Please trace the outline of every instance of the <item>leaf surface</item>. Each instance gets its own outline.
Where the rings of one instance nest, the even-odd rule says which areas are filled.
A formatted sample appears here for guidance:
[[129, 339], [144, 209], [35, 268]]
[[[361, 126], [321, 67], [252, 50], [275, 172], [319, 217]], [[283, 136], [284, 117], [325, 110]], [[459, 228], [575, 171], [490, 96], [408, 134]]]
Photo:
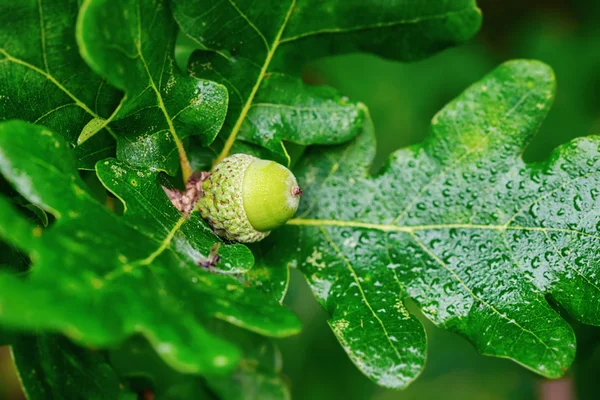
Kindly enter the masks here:
[[[272, 340], [229, 325], [213, 321], [209, 327], [212, 332], [238, 345], [242, 351], [242, 358], [233, 372], [229, 374], [208, 374], [201, 376], [180, 373], [169, 368], [156, 354], [146, 341], [138, 337], [133, 338], [118, 349], [110, 352], [111, 363], [120, 376], [137, 392], [149, 388], [158, 398], [171, 399], [194, 398], [212, 398], [216, 395], [223, 400], [242, 400], [263, 399], [284, 400], [290, 398], [288, 388], [279, 374], [281, 369], [281, 356], [277, 347]], [[206, 393], [213, 393], [212, 397]]]
[[219, 336], [227, 338], [241, 347], [243, 351], [243, 356], [238, 366], [230, 376], [207, 376], [207, 385], [223, 400], [250, 400], [254, 399], [269, 400], [289, 400], [291, 396], [288, 388], [281, 374], [282, 364], [282, 358], [279, 349], [272, 339], [267, 338], [220, 323], [212, 327], [213, 332], [217, 332]]
[[79, 54], [75, 38], [75, 22], [79, 8], [77, 0], [5, 0], [0, 3], [0, 120], [19, 119], [42, 124], [63, 135], [73, 150], [79, 168], [93, 169], [96, 161], [114, 155], [115, 148], [114, 132], [106, 128], [84, 145], [76, 147], [78, 135], [91, 120], [107, 118], [118, 103], [120, 94], [108, 85], [87, 66]]
[[219, 319], [264, 335], [279, 337], [295, 333], [299, 330], [299, 322], [293, 314], [261, 293], [246, 287], [228, 274], [241, 272], [252, 266], [253, 256], [245, 246], [220, 244], [220, 270], [210, 273], [198, 267], [198, 262], [206, 259], [212, 245], [219, 240], [196, 214], [188, 219], [182, 217], [169, 202], [157, 178], [157, 172], [135, 168], [111, 159], [98, 163], [98, 174], [107, 187], [123, 200], [126, 208], [125, 214], [120, 218], [100, 204], [89, 194], [61, 137], [43, 127], [16, 121], [0, 125], [0, 171], [28, 201], [52, 214], [57, 220], [46, 230], [25, 219], [8, 200], [0, 196], [0, 236], [27, 253], [34, 263], [28, 276], [0, 273], [0, 323], [11, 328], [25, 330], [37, 329], [63, 333], [78, 343], [91, 346], [112, 346], [135, 334], [143, 334], [167, 363], [182, 372], [195, 373], [230, 371], [237, 363], [240, 353], [237, 347], [207, 331], [203, 324], [213, 319]]
[[546, 65], [533, 61], [506, 62], [463, 93], [434, 117], [428, 137], [423, 143], [395, 152], [381, 172], [370, 177], [368, 170], [374, 154], [374, 139], [371, 125], [350, 145], [309, 150], [295, 172], [305, 193], [298, 215], [277, 235], [266, 240], [263, 251], [280, 263], [297, 263], [329, 317], [331, 327], [352, 360], [367, 376], [386, 387], [403, 388], [419, 375], [425, 363], [426, 339], [422, 325], [407, 310], [403, 301], [412, 298], [427, 317], [437, 325], [467, 337], [482, 354], [509, 358], [548, 378], [561, 377], [575, 356], [575, 337], [569, 324], [547, 303], [549, 296], [575, 318], [587, 324], [600, 325], [598, 261], [593, 250], [599, 246], [600, 142], [597, 137], [578, 139], [557, 149], [546, 162], [526, 164], [522, 159], [523, 150], [542, 122], [553, 100], [555, 85], [553, 72]]
[[190, 70], [195, 76], [207, 78], [221, 83], [229, 88], [230, 98], [228, 114], [221, 135], [225, 143], [219, 159], [225, 157], [233, 148], [236, 139], [264, 146], [279, 162], [290, 163], [283, 140], [306, 145], [342, 143], [360, 132], [366, 116], [366, 110], [362, 104], [350, 102], [331, 88], [306, 86], [297, 75], [305, 62], [327, 55], [359, 51], [369, 52], [399, 60], [413, 60], [423, 58], [451, 45], [459, 43], [471, 37], [479, 27], [481, 16], [472, 0], [433, 1], [397, 0], [391, 2], [371, 1], [344, 1], [290, 0], [262, 4], [246, 1], [223, 1], [215, 4], [192, 0], [173, 0], [174, 15], [184, 33], [197, 41], [202, 50], [194, 53], [190, 61]]
[[53, 335], [25, 336], [18, 335], [11, 343], [14, 358], [22, 384], [29, 400], [46, 400], [79, 399], [84, 400], [117, 399], [122, 391], [118, 377], [102, 353], [89, 351], [75, 346], [63, 337]]
[[112, 119], [111, 125], [118, 137], [118, 158], [131, 164], [163, 170], [174, 175], [181, 161], [185, 181], [191, 174], [182, 140], [191, 135], [198, 135], [204, 145], [212, 142], [224, 121], [228, 100], [226, 87], [213, 82], [192, 78], [184, 75], [177, 68], [174, 57], [174, 51], [177, 29], [166, 0], [130, 0], [115, 2], [107, 0], [86, 0], [79, 15], [77, 30], [77, 38], [83, 57], [96, 72], [105, 77], [109, 83], [125, 92], [125, 97]]
[[184, 374], [170, 368], [156, 353], [149, 343], [141, 337], [137, 336], [128, 340], [118, 348], [109, 352], [110, 363], [126, 386], [136, 393], [150, 392], [154, 394], [156, 398], [171, 400], [175, 400], [191, 398], [201, 400], [214, 398], [208, 391], [203, 377], [196, 375]]

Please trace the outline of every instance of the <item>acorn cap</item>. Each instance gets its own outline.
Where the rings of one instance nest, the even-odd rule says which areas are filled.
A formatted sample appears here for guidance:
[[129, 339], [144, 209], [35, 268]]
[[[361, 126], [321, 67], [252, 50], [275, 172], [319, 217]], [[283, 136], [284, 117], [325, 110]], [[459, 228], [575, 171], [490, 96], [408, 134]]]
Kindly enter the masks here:
[[255, 242], [264, 239], [272, 229], [282, 225], [294, 215], [298, 207], [301, 191], [293, 174], [290, 170], [273, 161], [263, 160], [244, 154], [235, 154], [226, 158], [214, 168], [210, 177], [202, 185], [204, 193], [198, 204], [199, 211], [211, 226], [217, 235], [239, 242]]

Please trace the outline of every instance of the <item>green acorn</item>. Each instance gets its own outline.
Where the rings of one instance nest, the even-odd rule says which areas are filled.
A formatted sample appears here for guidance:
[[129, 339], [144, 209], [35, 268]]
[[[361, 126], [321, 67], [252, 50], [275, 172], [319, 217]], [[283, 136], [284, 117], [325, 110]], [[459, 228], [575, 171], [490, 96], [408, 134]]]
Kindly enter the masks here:
[[202, 184], [203, 196], [199, 199], [198, 208], [202, 216], [211, 226], [217, 235], [237, 242], [255, 242], [264, 239], [271, 231], [287, 222], [296, 212], [302, 192], [298, 185], [295, 177], [289, 169], [273, 161], [263, 160], [244, 154], [234, 154], [221, 161], [213, 170], [211, 174]]

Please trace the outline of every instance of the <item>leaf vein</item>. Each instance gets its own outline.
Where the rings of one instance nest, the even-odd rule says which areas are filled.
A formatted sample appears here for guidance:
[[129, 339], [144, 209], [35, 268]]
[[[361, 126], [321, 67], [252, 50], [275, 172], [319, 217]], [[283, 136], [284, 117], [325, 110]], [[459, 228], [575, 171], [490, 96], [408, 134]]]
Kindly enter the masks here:
[[296, 0], [292, 0], [290, 7], [282, 24], [274, 40], [272, 47], [268, 52], [262, 67], [259, 73], [256, 81], [229, 136], [226, 141], [224, 147], [219, 156], [215, 161], [216, 165], [228, 155], [235, 141], [241, 127], [247, 115], [253, 101], [271, 62], [279, 44], [280, 40], [294, 8], [296, 4]]
[[349, 28], [327, 28], [303, 33], [292, 37], [284, 38], [280, 41], [281, 44], [288, 43], [312, 36], [329, 33], [349, 33], [372, 29], [393, 27], [401, 25], [408, 25], [440, 19], [443, 19], [450, 16], [479, 10], [476, 8], [469, 7], [464, 9], [460, 10], [446, 12], [446, 13], [411, 19], [392, 21], [366, 25]]
[[595, 288], [600, 293], [600, 288], [595, 283], [591, 281], [583, 274], [582, 274], [580, 270], [573, 265], [570, 261], [566, 260], [562, 254], [556, 246], [554, 241], [550, 237], [545, 230], [543, 233], [557, 255], [562, 259], [566, 266], [567, 266], [571, 269], [578, 275], [582, 278], [589, 284]]
[[489, 308], [494, 313], [501, 318], [513, 324], [523, 331], [528, 333], [548, 349], [550, 348], [536, 333], [520, 325], [516, 320], [510, 319], [507, 315], [502, 313], [489, 303], [474, 293], [466, 283], [465, 281], [461, 279], [454, 269], [453, 269], [445, 263], [426, 246], [414, 233], [410, 233], [416, 243], [420, 247], [435, 261], [450, 273], [467, 291], [473, 298]]
[[234, 0], [228, 0], [231, 5], [238, 13], [248, 24], [259, 36], [262, 40], [266, 48], [267, 52], [271, 51], [270, 50], [270, 47], [266, 38], [264, 35], [258, 28], [249, 18], [237, 5]]
[[87, 105], [80, 100], [49, 73], [31, 64], [19, 59], [14, 57], [8, 53], [4, 48], [0, 48], [0, 54], [2, 54], [10, 61], [23, 66], [42, 75], [56, 86], [75, 102], [78, 106], [85, 110], [86, 112], [94, 117], [99, 117], [95, 112], [90, 109]]
[[486, 230], [495, 230], [499, 231], [512, 230], [535, 231], [541, 231], [571, 233], [600, 240], [600, 236], [577, 230], [562, 228], [523, 226], [488, 225], [478, 224], [453, 223], [449, 224], [440, 224], [405, 226], [392, 225], [386, 224], [378, 224], [353, 221], [338, 220], [293, 218], [287, 222], [288, 225], [297, 226], [312, 226], [316, 227], [327, 226], [348, 227], [377, 230], [385, 232], [405, 232], [409, 233], [428, 230], [461, 229]]
[[392, 341], [385, 325], [383, 322], [375, 312], [369, 302], [366, 296], [356, 272], [349, 260], [345, 256], [339, 247], [335, 243], [323, 228], [320, 228], [321, 233], [332, 248], [338, 255], [342, 260], [352, 275], [355, 282], [367, 307], [370, 311], [375, 319], [378, 321], [387, 340], [389, 344], [394, 350], [398, 359], [402, 360], [403, 358], [396, 347]]

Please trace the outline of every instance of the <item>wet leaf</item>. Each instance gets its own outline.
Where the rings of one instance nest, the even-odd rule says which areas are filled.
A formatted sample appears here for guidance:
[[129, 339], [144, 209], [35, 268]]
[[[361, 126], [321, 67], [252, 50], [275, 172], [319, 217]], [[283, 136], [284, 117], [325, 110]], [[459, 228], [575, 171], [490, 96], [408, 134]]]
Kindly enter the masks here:
[[230, 93], [229, 111], [220, 136], [225, 143], [219, 159], [227, 155], [234, 147], [236, 139], [260, 145], [268, 150], [273, 158], [283, 163], [289, 163], [289, 157], [283, 141], [307, 145], [342, 143], [360, 132], [367, 116], [363, 104], [351, 102], [331, 88], [309, 86], [301, 82], [299, 72], [305, 63], [327, 55], [359, 51], [372, 53], [399, 60], [414, 60], [426, 57], [446, 47], [460, 43], [471, 37], [479, 27], [481, 16], [472, 0], [408, 2], [398, 0], [389, 2], [292, 0], [264, 3], [240, 2], [228, 1], [215, 4], [191, 0], [173, 0], [174, 15], [184, 33], [196, 41], [200, 50], [192, 55], [189, 66], [194, 76], [210, 79], [225, 85]]
[[468, 338], [481, 353], [511, 359], [548, 378], [560, 377], [574, 360], [576, 339], [569, 324], [547, 303], [548, 295], [575, 318], [586, 324], [600, 325], [597, 301], [600, 295], [597, 258], [594, 251], [599, 245], [600, 216], [597, 205], [600, 192], [600, 143], [597, 137], [577, 139], [555, 150], [546, 162], [526, 164], [521, 157], [524, 149], [539, 127], [553, 102], [555, 83], [553, 72], [544, 64], [532, 61], [515, 61], [504, 64], [464, 92], [434, 117], [428, 137], [423, 143], [395, 152], [380, 173], [370, 176], [368, 172], [374, 153], [374, 138], [371, 124], [358, 138], [346, 146], [310, 149], [295, 171], [305, 195], [298, 214], [278, 235], [268, 238], [263, 250], [280, 263], [297, 263], [329, 317], [331, 327], [352, 360], [369, 377], [385, 387], [404, 388], [422, 372], [426, 355], [426, 338], [422, 325], [404, 306], [405, 299], [412, 298], [433, 323]]
[[181, 162], [185, 181], [192, 174], [182, 140], [191, 135], [199, 135], [204, 145], [212, 142], [224, 121], [228, 100], [226, 87], [213, 82], [192, 78], [181, 73], [176, 66], [174, 52], [177, 29], [166, 0], [130, 0], [115, 2], [107, 0], [86, 0], [78, 19], [78, 42], [82, 55], [93, 70], [106, 78], [109, 83], [125, 92], [125, 97], [113, 116], [110, 124], [118, 138], [118, 158], [135, 165], [153, 168], [175, 174]]
[[236, 366], [241, 353], [234, 344], [211, 333], [204, 326], [209, 320], [219, 319], [263, 335], [279, 337], [297, 333], [300, 323], [292, 313], [258, 291], [246, 287], [229, 274], [240, 273], [252, 267], [254, 257], [245, 246], [221, 244], [219, 269], [211, 273], [198, 266], [199, 261], [205, 260], [213, 244], [220, 241], [196, 214], [189, 218], [182, 217], [169, 201], [161, 187], [157, 172], [136, 168], [115, 160], [107, 160], [98, 164], [97, 172], [104, 185], [124, 202], [125, 214], [120, 218], [95, 200], [79, 176], [73, 159], [62, 137], [40, 126], [15, 121], [0, 124], [0, 171], [23, 197], [55, 217], [56, 221], [45, 230], [25, 218], [6, 198], [0, 196], [0, 237], [24, 251], [33, 261], [30, 272], [24, 277], [0, 272], [0, 324], [16, 330], [38, 330], [63, 333], [78, 344], [97, 347], [114, 346], [133, 334], [141, 334], [147, 338], [157, 352], [171, 367], [185, 373], [228, 372]]
[[47, 1], [25, 0], [5, 0], [0, 3], [0, 120], [19, 119], [44, 125], [61, 134], [72, 148], [79, 168], [93, 169], [96, 161], [113, 155], [115, 151], [115, 133], [107, 127], [84, 145], [76, 146], [79, 134], [90, 121], [108, 117], [117, 105], [121, 95], [107, 84], [86, 65], [79, 53], [75, 38], [75, 22], [79, 9], [77, 0], [51, 0]]

